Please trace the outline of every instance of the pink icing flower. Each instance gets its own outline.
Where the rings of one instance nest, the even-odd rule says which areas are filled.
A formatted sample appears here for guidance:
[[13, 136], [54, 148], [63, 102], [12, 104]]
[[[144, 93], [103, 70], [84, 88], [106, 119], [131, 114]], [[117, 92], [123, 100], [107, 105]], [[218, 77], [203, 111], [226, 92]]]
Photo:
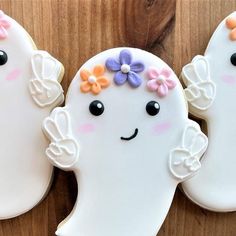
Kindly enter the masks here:
[[7, 38], [8, 34], [7, 30], [10, 26], [10, 23], [3, 11], [0, 10], [0, 39], [4, 39]]
[[160, 70], [159, 70], [155, 68], [149, 68], [148, 72], [147, 73], [149, 81], [147, 82], [147, 86], [150, 91], [156, 91], [158, 95], [158, 96], [163, 97], [167, 95], [169, 90], [174, 88], [176, 86], [176, 82], [172, 79], [171, 78], [172, 71], [168, 69], [164, 68]]

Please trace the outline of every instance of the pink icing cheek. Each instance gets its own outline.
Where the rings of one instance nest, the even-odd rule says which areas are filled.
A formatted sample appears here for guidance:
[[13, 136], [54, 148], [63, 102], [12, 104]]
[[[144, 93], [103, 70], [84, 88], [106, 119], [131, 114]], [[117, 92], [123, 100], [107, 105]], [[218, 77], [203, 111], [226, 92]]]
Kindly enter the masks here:
[[6, 77], [7, 82], [8, 81], [12, 81], [17, 79], [22, 73], [22, 71], [21, 70], [16, 68], [17, 69], [13, 69]]
[[153, 134], [157, 135], [161, 135], [165, 133], [169, 130], [170, 130], [171, 126], [171, 123], [169, 122], [162, 122], [164, 123], [159, 123], [153, 126], [152, 128]]
[[228, 75], [224, 75], [223, 74], [222, 79], [226, 84], [232, 85], [236, 84], [236, 77], [234, 76]]
[[79, 134], [84, 133], [82, 134], [87, 134], [91, 133], [95, 131], [95, 126], [93, 124], [89, 123], [87, 123], [80, 125], [78, 128], [78, 132]]

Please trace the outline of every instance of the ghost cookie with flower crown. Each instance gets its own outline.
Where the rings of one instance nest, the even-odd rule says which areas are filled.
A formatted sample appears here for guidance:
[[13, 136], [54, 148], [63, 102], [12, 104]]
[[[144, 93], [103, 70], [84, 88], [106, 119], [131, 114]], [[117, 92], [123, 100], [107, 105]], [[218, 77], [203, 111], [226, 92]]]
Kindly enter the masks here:
[[103, 52], [88, 60], [79, 70], [69, 87], [65, 107], [54, 109], [50, 116], [44, 120], [43, 127], [45, 133], [51, 142], [46, 151], [47, 156], [51, 163], [64, 170], [74, 170], [78, 183], [78, 199], [72, 212], [58, 227], [56, 235], [61, 236], [72, 236], [76, 235], [87, 236], [152, 236], [156, 235], [170, 207], [176, 187], [179, 183], [193, 176], [201, 167], [199, 160], [207, 146], [207, 138], [201, 131], [198, 124], [188, 119], [188, 111], [182, 87], [177, 77], [167, 64], [152, 54], [139, 49], [129, 48], [115, 48]]
[[235, 172], [236, 160], [235, 156], [236, 150], [236, 125], [235, 118], [236, 114], [234, 106], [236, 95], [236, 11], [221, 22], [212, 36], [203, 57], [199, 55], [194, 58], [191, 63], [183, 67], [182, 73], [182, 77], [187, 87], [185, 93], [190, 106], [190, 111], [196, 116], [205, 120], [207, 124], [208, 135], [209, 139], [209, 147], [203, 158], [202, 167], [198, 174], [183, 184], [183, 189], [189, 198], [199, 205], [210, 210], [219, 211], [236, 211], [236, 170]]
[[48, 190], [51, 180], [53, 166], [46, 160], [44, 150], [47, 145], [47, 141], [41, 130], [41, 124], [43, 120], [55, 106], [63, 101], [63, 91], [59, 82], [62, 78], [63, 72], [62, 64], [46, 52], [37, 50], [31, 38], [21, 26], [11, 18], [0, 11], [0, 72], [1, 78], [0, 85], [1, 108], [0, 127], [1, 131], [0, 138], [1, 142], [0, 153], [0, 219], [4, 219], [14, 217], [23, 213], [29, 210], [42, 200]]

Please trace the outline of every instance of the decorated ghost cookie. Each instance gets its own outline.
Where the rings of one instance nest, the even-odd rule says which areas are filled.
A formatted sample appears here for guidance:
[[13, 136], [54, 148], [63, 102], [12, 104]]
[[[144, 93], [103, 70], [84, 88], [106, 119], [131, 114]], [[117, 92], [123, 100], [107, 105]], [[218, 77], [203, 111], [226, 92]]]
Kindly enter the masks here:
[[188, 111], [182, 87], [177, 77], [167, 64], [157, 57], [140, 49], [128, 48], [115, 48], [103, 52], [89, 60], [81, 67], [73, 80], [68, 92], [65, 107], [54, 109], [49, 118], [44, 119], [43, 128], [51, 142], [46, 151], [48, 159], [56, 166], [65, 170], [74, 170], [77, 179], [79, 192], [77, 202], [70, 216], [60, 224], [56, 233], [60, 236], [72, 236], [76, 235], [87, 236], [154, 236], [158, 231], [169, 209], [177, 184], [191, 177], [201, 166], [199, 160], [207, 145], [207, 138], [201, 131], [198, 124], [188, 119]]
[[0, 11], [0, 75], [1, 79], [0, 84], [0, 106], [1, 110], [0, 125], [0, 208], [0, 219], [4, 219], [14, 217], [27, 211], [37, 204], [43, 198], [47, 191], [50, 184], [53, 169], [51, 164], [46, 160], [44, 151], [47, 144], [47, 140], [42, 133], [41, 128], [41, 124], [43, 120], [55, 106], [62, 102], [64, 98], [62, 88], [59, 82], [63, 74], [63, 68], [60, 62], [55, 59], [45, 51], [36, 50], [32, 40], [23, 28], [15, 21]]
[[236, 163], [236, 133], [235, 110], [234, 105], [236, 97], [236, 11], [220, 23], [213, 35], [209, 43], [204, 56], [195, 56], [191, 63], [185, 66], [182, 71], [182, 77], [187, 87], [185, 93], [190, 105], [190, 110], [194, 115], [203, 119], [206, 121], [209, 141], [209, 147], [204, 156], [202, 163], [202, 167], [198, 174], [183, 184], [183, 189], [190, 199], [199, 205], [205, 208], [216, 211], [231, 211], [236, 210], [236, 173], [235, 169]]

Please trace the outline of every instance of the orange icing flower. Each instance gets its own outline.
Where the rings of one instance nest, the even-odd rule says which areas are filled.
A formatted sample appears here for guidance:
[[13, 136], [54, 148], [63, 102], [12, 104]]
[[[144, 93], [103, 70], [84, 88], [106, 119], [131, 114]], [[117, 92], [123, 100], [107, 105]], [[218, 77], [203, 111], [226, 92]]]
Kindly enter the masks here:
[[108, 87], [110, 83], [110, 82], [104, 75], [105, 69], [103, 65], [96, 65], [93, 69], [93, 70], [91, 73], [90, 71], [86, 69], [82, 69], [80, 72], [80, 76], [83, 82], [81, 83], [80, 88], [83, 93], [87, 93], [91, 91], [92, 93], [96, 95], [100, 93], [102, 89]]
[[229, 35], [230, 39], [234, 41], [236, 40], [236, 18], [230, 17], [226, 19], [226, 25], [228, 29], [231, 29], [231, 31]]

